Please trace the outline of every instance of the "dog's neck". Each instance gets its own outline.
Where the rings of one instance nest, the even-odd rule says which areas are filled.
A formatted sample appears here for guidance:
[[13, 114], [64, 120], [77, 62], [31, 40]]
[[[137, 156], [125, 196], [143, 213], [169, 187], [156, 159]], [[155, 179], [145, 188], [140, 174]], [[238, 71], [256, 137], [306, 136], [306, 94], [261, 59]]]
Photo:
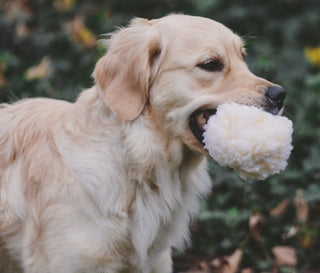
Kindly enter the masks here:
[[[79, 128], [86, 134], [106, 134], [117, 135], [118, 139], [114, 144], [118, 146], [122, 152], [130, 165], [138, 164], [137, 168], [141, 170], [146, 170], [151, 169], [161, 161], [170, 169], [176, 169], [188, 164], [196, 165], [204, 159], [200, 153], [192, 151], [177, 137], [171, 136], [165, 131], [160, 130], [158, 125], [150, 115], [148, 110], [143, 113], [135, 121], [120, 121], [106, 104], [96, 87], [93, 87], [81, 93], [75, 104], [74, 119]], [[78, 116], [86, 116], [87, 120], [79, 120]], [[85, 112], [85, 115], [78, 113]]]

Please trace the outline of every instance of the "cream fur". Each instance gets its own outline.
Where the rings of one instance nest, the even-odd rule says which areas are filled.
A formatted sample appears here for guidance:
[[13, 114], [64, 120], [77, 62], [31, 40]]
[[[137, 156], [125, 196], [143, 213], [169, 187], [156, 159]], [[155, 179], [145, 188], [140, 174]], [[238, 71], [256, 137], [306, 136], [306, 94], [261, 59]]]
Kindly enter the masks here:
[[234, 103], [227, 103], [219, 106], [215, 115], [210, 117], [205, 127], [204, 139], [205, 147], [208, 151], [211, 157], [215, 160], [222, 166], [227, 166], [236, 170], [242, 179], [260, 180], [264, 180], [271, 175], [276, 174], [285, 169], [292, 149], [292, 132], [293, 134], [292, 122], [286, 117], [272, 114], [252, 106], [242, 105]]
[[[44, 99], [29, 99], [0, 107], [0, 236], [2, 248], [7, 254], [0, 257], [0, 268], [7, 267], [0, 272], [13, 272], [11, 268], [18, 266], [26, 273], [69, 273], [73, 272], [108, 273], [168, 273], [172, 271], [171, 248], [183, 248], [188, 239], [188, 225], [198, 209], [198, 198], [209, 192], [211, 183], [206, 170], [206, 152], [190, 131], [188, 123], [191, 114], [199, 108], [210, 107], [216, 108], [219, 104], [230, 100], [252, 105], [261, 105], [265, 103], [264, 90], [272, 84], [251, 74], [241, 56], [243, 44], [241, 39], [224, 26], [209, 19], [180, 15], [171, 15], [157, 20], [134, 19], [130, 26], [119, 31], [112, 36], [108, 53], [98, 62], [94, 74], [96, 84], [81, 94], [75, 103]], [[217, 73], [203, 71], [196, 64], [218, 56], [225, 62], [225, 69]], [[8, 262], [7, 253], [12, 258]]]

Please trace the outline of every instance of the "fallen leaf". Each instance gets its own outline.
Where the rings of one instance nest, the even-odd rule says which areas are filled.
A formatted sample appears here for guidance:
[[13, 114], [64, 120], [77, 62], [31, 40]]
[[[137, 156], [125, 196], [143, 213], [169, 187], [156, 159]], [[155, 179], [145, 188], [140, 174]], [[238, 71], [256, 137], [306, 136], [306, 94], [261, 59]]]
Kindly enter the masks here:
[[247, 269], [243, 269], [242, 268], [241, 273], [254, 273], [253, 269], [249, 268], [245, 268]]
[[57, 10], [62, 11], [67, 11], [71, 9], [74, 5], [76, 1], [74, 0], [55, 0], [54, 2], [54, 6]]
[[212, 261], [211, 264], [215, 270], [214, 272], [221, 273], [235, 273], [239, 271], [240, 264], [242, 260], [243, 255], [243, 251], [240, 249], [236, 249], [232, 255], [230, 256], [226, 256], [217, 258]]
[[304, 234], [299, 237], [299, 243], [300, 245], [303, 249], [307, 249], [311, 247], [313, 242], [314, 238], [311, 234]]
[[26, 72], [25, 75], [25, 79], [30, 80], [41, 79], [46, 77], [49, 75], [51, 67], [50, 59], [47, 57], [43, 57], [40, 63], [39, 64], [29, 68]]
[[202, 270], [202, 272], [211, 272], [212, 267], [208, 262], [204, 261], [201, 261], [199, 265]]
[[282, 265], [291, 266], [293, 267], [297, 265], [297, 261], [296, 254], [295, 250], [291, 247], [285, 246], [277, 246], [272, 249], [272, 253], [274, 254], [277, 265]]
[[212, 272], [208, 272], [200, 270], [189, 270], [186, 272], [178, 272], [181, 273], [210, 273]]
[[309, 211], [309, 206], [307, 202], [303, 197], [304, 192], [302, 189], [298, 189], [296, 192], [296, 196], [294, 201], [296, 212], [296, 219], [298, 223], [306, 223], [308, 219]]
[[224, 271], [224, 273], [234, 273], [238, 271], [243, 255], [243, 251], [240, 249], [236, 249], [234, 253], [231, 255], [227, 261], [230, 269], [229, 271]]
[[309, 47], [305, 48], [305, 55], [308, 60], [311, 64], [320, 68], [320, 46], [316, 47]]
[[0, 3], [1, 8], [4, 10], [4, 15], [10, 20], [15, 20], [20, 21], [28, 19], [31, 13], [30, 9], [28, 5], [27, 1], [21, 0], [12, 0], [10, 1], [3, 1], [5, 2], [1, 5]]
[[21, 39], [27, 37], [29, 34], [30, 36], [31, 31], [27, 26], [25, 23], [17, 23], [16, 27], [15, 28], [15, 33], [17, 37]]
[[256, 213], [252, 215], [249, 220], [249, 228], [251, 236], [257, 241], [260, 242], [261, 240], [261, 229], [263, 224], [263, 220], [261, 216], [258, 214]]
[[226, 262], [226, 257], [224, 256], [222, 257], [218, 257], [211, 261], [210, 263], [214, 268], [219, 270], [220, 269], [221, 269]]
[[283, 201], [270, 211], [270, 215], [274, 217], [278, 217], [280, 218], [284, 215], [287, 210], [289, 206], [289, 202], [287, 200], [283, 200]]
[[75, 17], [73, 21], [72, 21], [66, 25], [67, 29], [71, 32], [71, 36], [74, 42], [80, 44], [86, 48], [93, 48], [96, 44], [96, 37], [93, 32], [92, 32], [85, 26], [83, 18], [84, 17], [78, 16], [76, 17]]
[[294, 226], [290, 227], [290, 228], [286, 236], [287, 238], [291, 238], [296, 236], [298, 234], [299, 228], [297, 226]]

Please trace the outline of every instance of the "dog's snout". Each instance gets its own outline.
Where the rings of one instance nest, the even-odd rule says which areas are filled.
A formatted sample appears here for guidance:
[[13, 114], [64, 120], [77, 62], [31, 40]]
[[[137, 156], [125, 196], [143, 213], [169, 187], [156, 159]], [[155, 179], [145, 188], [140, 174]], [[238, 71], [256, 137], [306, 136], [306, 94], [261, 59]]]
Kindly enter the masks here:
[[286, 96], [286, 92], [285, 89], [279, 86], [271, 86], [266, 90], [265, 95], [267, 97], [268, 103], [271, 107], [274, 107], [280, 109], [282, 108], [284, 100]]

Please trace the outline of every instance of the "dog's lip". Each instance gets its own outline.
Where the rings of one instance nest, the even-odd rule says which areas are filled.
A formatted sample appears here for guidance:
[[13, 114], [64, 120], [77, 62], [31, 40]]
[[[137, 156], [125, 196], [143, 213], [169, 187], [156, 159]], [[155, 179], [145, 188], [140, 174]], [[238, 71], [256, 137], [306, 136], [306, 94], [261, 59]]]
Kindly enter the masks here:
[[280, 108], [280, 109], [276, 107], [271, 107], [266, 106], [262, 107], [262, 109], [263, 110], [273, 115], [281, 115], [284, 109], [284, 107]]
[[205, 126], [209, 118], [216, 113], [216, 109], [212, 108], [206, 108], [204, 109], [199, 109], [192, 113], [189, 120], [189, 126], [191, 131], [197, 140], [203, 145], [204, 145], [203, 140], [203, 134], [205, 130]]

